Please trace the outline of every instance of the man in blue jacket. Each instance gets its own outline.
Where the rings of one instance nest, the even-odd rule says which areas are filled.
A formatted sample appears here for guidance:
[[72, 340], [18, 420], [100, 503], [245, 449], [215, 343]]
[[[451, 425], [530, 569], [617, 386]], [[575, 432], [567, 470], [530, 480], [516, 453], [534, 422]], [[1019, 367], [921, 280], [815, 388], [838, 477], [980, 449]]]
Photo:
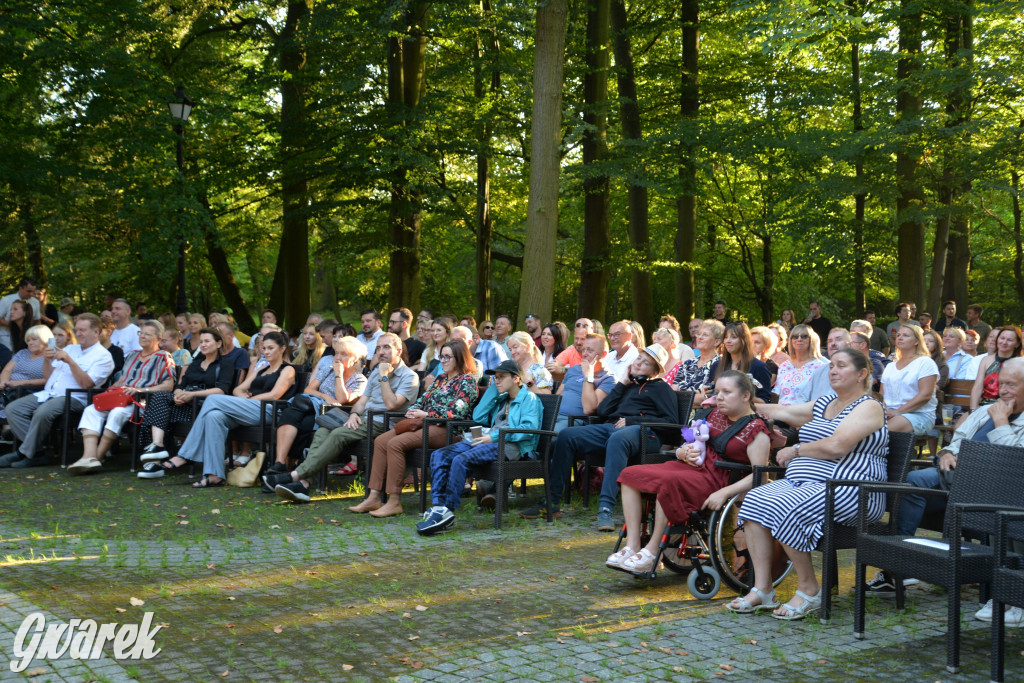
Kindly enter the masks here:
[[[463, 440], [431, 453], [431, 472], [433, 507], [425, 513], [423, 520], [416, 525], [417, 532], [422, 535], [431, 535], [451, 528], [455, 521], [454, 512], [461, 504], [461, 496], [466, 480], [468, 466], [496, 461], [499, 456], [499, 430], [538, 430], [541, 426], [543, 407], [539, 397], [523, 387], [523, 370], [515, 360], [504, 360], [495, 368], [486, 372], [494, 375], [495, 380], [488, 388], [474, 410], [473, 419], [476, 423], [490, 426], [486, 433], [470, 440]], [[537, 448], [540, 436], [533, 434], [506, 434], [504, 456], [510, 460], [518, 460]]]

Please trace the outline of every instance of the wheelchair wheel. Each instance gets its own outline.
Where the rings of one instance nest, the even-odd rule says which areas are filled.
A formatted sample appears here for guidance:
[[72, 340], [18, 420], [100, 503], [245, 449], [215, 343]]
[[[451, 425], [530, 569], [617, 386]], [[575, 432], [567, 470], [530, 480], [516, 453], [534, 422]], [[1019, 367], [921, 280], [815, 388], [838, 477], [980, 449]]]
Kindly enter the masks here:
[[[710, 553], [714, 567], [718, 570], [726, 584], [739, 593], [746, 593], [751, 588], [753, 568], [742, 529], [737, 529], [737, 518], [741, 503], [741, 496], [734, 496], [725, 503], [722, 508], [713, 513], [708, 524]], [[776, 543], [772, 566], [773, 585], [778, 585], [788, 574], [792, 566], [782, 549], [780, 544]]]
[[687, 582], [689, 592], [695, 597], [702, 600], [707, 600], [713, 598], [718, 592], [722, 583], [722, 578], [720, 574], [717, 570], [710, 566], [702, 566], [703, 577], [696, 568], [690, 572]]
[[679, 551], [683, 538], [681, 534], [677, 534], [669, 536], [669, 543], [664, 550], [662, 554], [662, 560], [665, 566], [672, 571], [679, 574], [686, 574], [692, 570], [692, 566], [689, 560], [680, 557]]

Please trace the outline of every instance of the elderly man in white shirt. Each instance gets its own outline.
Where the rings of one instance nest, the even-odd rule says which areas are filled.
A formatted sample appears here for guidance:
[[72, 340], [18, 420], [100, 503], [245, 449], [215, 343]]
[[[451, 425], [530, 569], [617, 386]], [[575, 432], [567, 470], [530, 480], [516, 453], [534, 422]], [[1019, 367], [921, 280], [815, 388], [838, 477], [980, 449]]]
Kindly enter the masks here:
[[610, 375], [618, 380], [625, 371], [626, 373], [639, 352], [634, 344], [633, 331], [629, 320], [622, 320], [610, 325], [608, 336], [610, 350], [602, 362], [605, 369]]
[[[17, 450], [0, 458], [0, 467], [28, 467], [48, 464], [48, 459], [39, 456], [41, 447], [53, 424], [64, 412], [66, 389], [86, 389], [102, 385], [114, 370], [114, 363], [110, 353], [99, 343], [101, 322], [97, 315], [86, 313], [77, 317], [74, 331], [80, 344], [68, 345], [63, 349], [55, 348], [44, 351], [43, 373], [46, 383], [43, 390], [11, 402], [6, 409], [9, 426], [22, 445]], [[86, 402], [85, 393], [72, 393], [71, 404], [72, 412], [82, 413]]]

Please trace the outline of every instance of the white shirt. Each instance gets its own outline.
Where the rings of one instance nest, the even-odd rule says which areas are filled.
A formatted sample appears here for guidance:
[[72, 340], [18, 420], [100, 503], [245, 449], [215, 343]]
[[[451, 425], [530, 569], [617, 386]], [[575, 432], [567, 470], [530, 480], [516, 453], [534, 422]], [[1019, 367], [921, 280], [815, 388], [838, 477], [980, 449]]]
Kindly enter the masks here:
[[977, 368], [975, 358], [969, 355], [960, 348], [954, 354], [947, 359], [947, 365], [949, 368], [949, 380], [975, 380], [977, 373]]
[[[18, 292], [15, 292], [0, 299], [0, 317], [9, 322], [11, 307], [14, 301], [22, 300]], [[33, 312], [32, 321], [24, 321], [22, 324], [25, 330], [40, 319], [40, 310], [38, 300], [34, 297], [29, 297], [28, 302]], [[0, 326], [0, 343], [6, 346], [13, 352], [9, 326]]]
[[[93, 380], [94, 386], [101, 386], [114, 370], [114, 362], [110, 353], [100, 343], [96, 343], [84, 350], [79, 344], [68, 345], [63, 349], [73, 361]], [[82, 388], [75, 378], [68, 363], [55, 359], [51, 361], [52, 371], [42, 391], [34, 393], [39, 404], [52, 398], [65, 396], [66, 389]], [[87, 396], [83, 393], [73, 393], [72, 399], [84, 405]]]
[[622, 373], [627, 372], [633, 360], [637, 358], [639, 351], [632, 343], [621, 358], [617, 358], [617, 352], [611, 351], [601, 360], [602, 366], [617, 381], [622, 378]]
[[[886, 366], [881, 377], [885, 406], [889, 409], [898, 409], [914, 398], [919, 392], [919, 381], [923, 378], [939, 375], [939, 370], [935, 362], [929, 356], [918, 356], [901, 370], [897, 368], [897, 362], [890, 363]], [[913, 412], [934, 412], [937, 405], [937, 399], [933, 390], [930, 401]]]
[[357, 334], [356, 339], [364, 344], [367, 349], [367, 358], [372, 358], [375, 352], [378, 338], [384, 333], [384, 329], [380, 329], [368, 337], [361, 332]]
[[129, 324], [125, 328], [113, 330], [110, 337], [111, 343], [121, 348], [126, 358], [131, 352], [141, 350], [141, 346], [138, 339], [140, 328], [133, 324]]

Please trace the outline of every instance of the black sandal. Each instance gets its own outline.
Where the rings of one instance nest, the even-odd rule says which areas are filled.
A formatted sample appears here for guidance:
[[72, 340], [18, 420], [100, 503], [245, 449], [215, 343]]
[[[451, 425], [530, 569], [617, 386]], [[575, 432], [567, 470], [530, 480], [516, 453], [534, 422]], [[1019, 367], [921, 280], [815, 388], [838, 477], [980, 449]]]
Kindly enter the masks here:
[[200, 480], [192, 484], [192, 488], [206, 488], [221, 487], [226, 484], [226, 480], [222, 479], [217, 482], [211, 482], [208, 475], [204, 475]]

